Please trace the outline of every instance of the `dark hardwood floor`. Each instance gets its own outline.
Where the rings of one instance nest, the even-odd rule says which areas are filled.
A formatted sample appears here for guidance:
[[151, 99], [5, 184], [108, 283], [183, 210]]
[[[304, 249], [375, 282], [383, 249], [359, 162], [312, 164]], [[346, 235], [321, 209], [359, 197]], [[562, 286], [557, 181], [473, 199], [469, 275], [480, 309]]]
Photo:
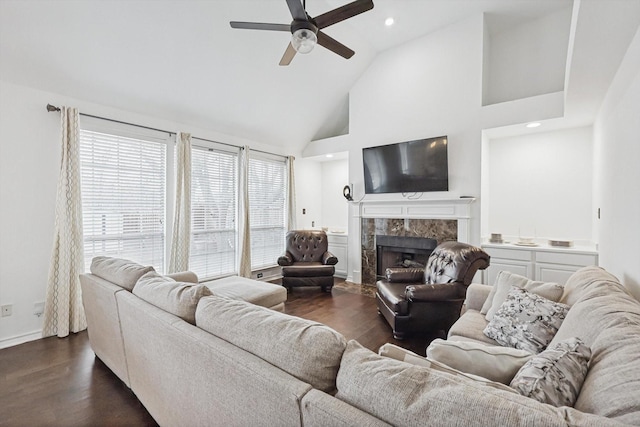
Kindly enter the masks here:
[[[91, 351], [86, 331], [62, 339], [51, 337], [0, 350], [0, 426], [153, 426], [157, 425], [135, 396]], [[286, 309], [286, 313], [323, 323], [337, 330], [348, 339], [354, 339], [375, 352], [385, 342], [392, 342], [423, 355], [428, 344], [434, 337], [423, 336], [400, 342], [393, 339], [390, 328], [382, 317], [378, 315], [374, 298], [357, 292], [357, 287], [351, 286], [346, 290], [343, 282], [336, 279], [337, 286], [331, 294], [322, 292], [317, 288], [295, 288], [289, 293]]]

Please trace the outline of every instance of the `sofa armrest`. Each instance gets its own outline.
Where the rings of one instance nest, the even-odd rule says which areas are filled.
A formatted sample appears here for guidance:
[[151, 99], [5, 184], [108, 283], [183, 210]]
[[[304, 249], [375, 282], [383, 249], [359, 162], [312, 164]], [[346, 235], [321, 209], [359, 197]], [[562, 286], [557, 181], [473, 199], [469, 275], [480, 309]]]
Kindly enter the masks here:
[[456, 283], [447, 283], [445, 284], [424, 284], [407, 286], [405, 293], [407, 300], [414, 302], [427, 302], [452, 300], [464, 298], [464, 286]]
[[424, 284], [424, 269], [420, 268], [388, 268], [385, 270], [385, 274], [387, 281], [391, 282], [402, 283], [406, 283], [415, 282], [420, 284]]
[[478, 311], [480, 311], [493, 286], [475, 283], [471, 283], [467, 288], [465, 305], [466, 309], [472, 309]]
[[188, 271], [181, 271], [183, 272], [179, 272], [168, 274], [165, 276], [171, 278], [177, 282], [179, 282], [198, 283], [199, 281], [198, 277], [194, 272]]
[[322, 263], [325, 265], [333, 265], [337, 264], [338, 260], [336, 256], [327, 250], [323, 255], [322, 259]]
[[293, 257], [291, 253], [287, 251], [282, 255], [278, 258], [277, 262], [279, 266], [289, 266], [293, 264]]

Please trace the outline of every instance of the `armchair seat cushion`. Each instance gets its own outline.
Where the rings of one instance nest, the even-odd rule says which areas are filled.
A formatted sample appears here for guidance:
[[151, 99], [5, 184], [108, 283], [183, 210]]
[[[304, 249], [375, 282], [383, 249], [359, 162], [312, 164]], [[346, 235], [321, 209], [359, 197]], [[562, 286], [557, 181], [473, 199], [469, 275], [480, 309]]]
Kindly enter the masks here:
[[406, 283], [397, 283], [389, 282], [385, 280], [382, 280], [377, 283], [377, 292], [380, 298], [384, 301], [386, 306], [398, 315], [407, 315], [409, 302], [405, 296]]
[[333, 276], [335, 272], [335, 267], [332, 265], [324, 265], [319, 262], [295, 262], [290, 266], [282, 266], [282, 272], [283, 276], [290, 277], [329, 276]]

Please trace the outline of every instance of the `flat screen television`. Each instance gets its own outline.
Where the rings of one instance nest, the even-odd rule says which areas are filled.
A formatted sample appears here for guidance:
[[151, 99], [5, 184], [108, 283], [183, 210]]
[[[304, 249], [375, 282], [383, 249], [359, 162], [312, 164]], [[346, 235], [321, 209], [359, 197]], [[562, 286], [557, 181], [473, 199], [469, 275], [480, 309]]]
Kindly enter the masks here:
[[386, 193], [402, 193], [448, 191], [448, 171], [447, 136], [442, 136], [379, 146], [363, 148], [363, 156], [365, 191], [366, 194]]

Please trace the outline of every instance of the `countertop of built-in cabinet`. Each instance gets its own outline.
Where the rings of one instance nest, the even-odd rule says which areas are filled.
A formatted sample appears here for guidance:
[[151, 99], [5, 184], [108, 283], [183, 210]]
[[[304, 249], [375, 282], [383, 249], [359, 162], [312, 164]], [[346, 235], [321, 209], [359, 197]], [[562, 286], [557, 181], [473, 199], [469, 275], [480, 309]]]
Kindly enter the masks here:
[[494, 248], [529, 251], [539, 251], [563, 253], [583, 254], [590, 255], [598, 255], [597, 246], [594, 244], [578, 244], [568, 247], [551, 246], [549, 243], [537, 243], [534, 245], [522, 245], [506, 241], [503, 243], [495, 243], [486, 241], [482, 243], [482, 248]]

